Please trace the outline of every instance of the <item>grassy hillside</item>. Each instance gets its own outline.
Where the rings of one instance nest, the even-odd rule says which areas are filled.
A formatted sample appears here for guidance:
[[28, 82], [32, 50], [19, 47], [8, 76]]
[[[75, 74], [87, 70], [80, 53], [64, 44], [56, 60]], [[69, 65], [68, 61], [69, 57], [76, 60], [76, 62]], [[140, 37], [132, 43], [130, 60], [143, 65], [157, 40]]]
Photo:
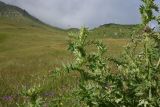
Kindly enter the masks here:
[[[32, 86], [35, 84], [43, 84], [45, 88], [45, 91], [49, 91], [54, 90], [57, 95], [59, 91], [64, 93], [72, 87], [75, 82], [77, 78], [76, 74], [65, 75], [55, 80], [49, 80], [43, 79], [49, 75], [54, 68], [62, 65], [60, 64], [69, 62], [72, 58], [70, 54], [67, 50], [68, 32], [73, 31], [78, 31], [77, 29], [63, 30], [55, 27], [51, 27], [43, 23], [37, 19], [30, 15], [25, 11], [17, 7], [5, 4], [0, 2], [0, 104], [10, 104], [3, 99], [4, 96], [11, 95], [15, 96], [20, 91], [16, 91], [22, 89], [22, 85], [27, 86]], [[108, 53], [113, 55], [117, 55], [121, 50], [126, 43], [127, 43], [127, 39], [107, 39], [107, 37], [111, 37], [115, 38], [118, 37], [122, 37], [119, 32], [126, 34], [132, 30], [136, 26], [125, 26], [109, 25], [101, 26], [92, 30], [91, 31], [91, 35], [98, 39], [102, 40], [106, 44], [108, 48]], [[117, 36], [114, 36], [112, 32], [117, 32]], [[107, 32], [107, 36], [102, 35]], [[73, 85], [65, 85], [69, 83]], [[12, 106], [8, 105], [6, 106]], [[13, 99], [16, 100], [18, 99]]]
[[[93, 38], [98, 38], [96, 37], [101, 38], [116, 38], [114, 39], [121, 38], [127, 38], [131, 37], [131, 36], [133, 33], [133, 31], [137, 30], [139, 27], [138, 23], [137, 25], [124, 25], [111, 23], [109, 24], [105, 24], [95, 28], [91, 29], [90, 30], [90, 37]], [[71, 28], [66, 30], [69, 32], [77, 32], [80, 30], [76, 28]]]
[[[54, 90], [58, 96], [59, 91], [61, 93], [66, 93], [65, 92], [70, 90], [70, 87], [73, 87], [77, 78], [76, 74], [65, 75], [55, 80], [50, 80], [46, 79], [51, 73], [51, 71], [57, 67], [62, 65], [62, 63], [68, 63], [72, 58], [70, 54], [67, 50], [67, 44], [68, 36], [67, 32], [44, 26], [34, 26], [25, 24], [25, 25], [3, 20], [3, 22], [1, 19], [0, 26], [0, 97], [2, 98], [7, 95], [15, 95], [17, 94], [17, 90], [22, 90], [22, 85], [25, 86], [32, 86], [35, 84], [40, 84], [44, 85], [45, 89], [44, 88], [45, 92]], [[103, 42], [107, 44], [109, 54], [117, 55], [121, 50], [128, 40], [124, 39], [111, 39], [103, 38]], [[2, 102], [2, 104], [9, 104], [9, 103], [1, 99], [0, 98], [0, 102]], [[71, 85], [65, 85], [67, 84], [73, 84]]]
[[98, 27], [91, 30], [91, 35], [95, 35], [97, 37], [102, 37], [106, 38], [104, 37], [115, 38], [126, 38], [130, 37], [134, 30], [136, 30], [138, 27], [138, 25], [126, 25], [114, 24], [110, 23], [112, 24], [106, 24]]
[[7, 19], [5, 18], [12, 20], [16, 22], [25, 22], [29, 23], [30, 21], [30, 23], [34, 21], [35, 22], [41, 24], [39, 23], [44, 24], [36, 18], [30, 15], [29, 13], [22, 9], [18, 7], [12, 5], [6, 4], [2, 2], [0, 2], [0, 18], [4, 18]]

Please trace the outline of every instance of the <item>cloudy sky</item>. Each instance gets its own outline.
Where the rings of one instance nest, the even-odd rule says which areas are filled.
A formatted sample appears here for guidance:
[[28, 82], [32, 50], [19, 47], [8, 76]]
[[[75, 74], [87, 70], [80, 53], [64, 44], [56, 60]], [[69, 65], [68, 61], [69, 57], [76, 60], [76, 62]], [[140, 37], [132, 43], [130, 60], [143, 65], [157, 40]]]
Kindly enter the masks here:
[[[138, 10], [140, 4], [140, 0], [1, 0], [1, 1], [18, 6], [26, 10], [32, 15], [49, 24], [60, 27], [64, 28], [71, 27], [76, 27], [85, 26], [93, 28], [103, 24], [109, 23], [128, 24], [135, 24], [140, 23], [140, 16]], [[160, 0], [156, 0], [158, 1], [156, 2], [160, 4]]]

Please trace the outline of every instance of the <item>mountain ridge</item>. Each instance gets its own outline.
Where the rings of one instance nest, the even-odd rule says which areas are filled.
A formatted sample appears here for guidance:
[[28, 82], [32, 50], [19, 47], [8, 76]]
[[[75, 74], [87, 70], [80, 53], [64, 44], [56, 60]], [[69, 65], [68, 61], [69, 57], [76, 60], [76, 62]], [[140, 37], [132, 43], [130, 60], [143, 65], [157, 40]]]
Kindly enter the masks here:
[[33, 27], [36, 26], [43, 27], [41, 26], [45, 27], [44, 26], [55, 29], [60, 30], [64, 30], [62, 29], [61, 28], [49, 25], [44, 22], [33, 16], [24, 9], [21, 8], [16, 6], [5, 3], [1, 1], [0, 2], [0, 23], [4, 23], [3, 25], [7, 23], [7, 24], [11, 23], [13, 25], [14, 23], [14, 25], [18, 24], [22, 26], [29, 25]]
[[11, 18], [26, 17], [27, 17], [38, 22], [43, 23], [38, 19], [29, 14], [26, 10], [19, 8], [19, 7], [4, 3], [5, 2], [0, 1], [0, 16], [3, 17], [8, 18], [6, 17]]
[[[44, 28], [44, 26], [45, 26], [59, 30], [67, 32], [77, 32], [80, 30], [77, 28], [67, 28], [65, 29], [52, 26], [47, 24], [43, 22], [37, 18], [29, 14], [26, 10], [19, 8], [19, 7], [4, 3], [5, 2], [0, 1], [0, 23], [4, 23], [1, 25], [6, 25], [6, 23], [10, 25], [13, 23], [17, 26], [19, 23], [19, 27], [28, 25], [32, 27], [40, 27]], [[134, 24], [128, 25], [124, 24], [108, 23], [109, 24], [104, 24], [94, 28], [90, 29], [91, 33], [91, 35], [94, 35], [100, 37], [112, 37], [116, 38], [123, 37], [129, 37], [127, 36], [132, 34], [131, 33], [138, 25], [139, 24]]]

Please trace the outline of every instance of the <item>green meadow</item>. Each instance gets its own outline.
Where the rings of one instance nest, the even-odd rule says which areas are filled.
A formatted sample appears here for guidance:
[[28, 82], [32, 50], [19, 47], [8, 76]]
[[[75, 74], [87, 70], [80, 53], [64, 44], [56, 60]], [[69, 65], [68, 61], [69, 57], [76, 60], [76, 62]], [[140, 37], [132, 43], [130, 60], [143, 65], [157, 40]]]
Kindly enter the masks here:
[[[62, 87], [66, 84], [75, 84], [74, 82], [77, 78], [77, 74], [71, 74], [60, 78], [56, 80], [42, 79], [46, 77], [57, 67], [59, 67], [63, 64], [69, 63], [72, 59], [71, 54], [67, 51], [68, 45], [68, 40], [70, 39], [68, 34], [68, 30], [64, 30], [37, 23], [31, 22], [23, 23], [12, 20], [2, 19], [4, 20], [0, 20], [0, 91], [0, 96], [2, 97], [8, 95], [15, 95], [19, 93], [17, 90], [21, 90], [22, 86], [32, 86], [36, 84], [41, 84], [45, 85], [46, 90], [51, 90], [48, 87], [54, 88], [58, 93], [63, 91]], [[108, 48], [108, 54], [115, 56], [118, 55], [123, 48], [123, 46], [127, 44], [127, 38], [120, 38], [108, 37], [104, 37], [96, 35], [91, 35], [90, 38], [97, 38], [105, 43]], [[66, 86], [67, 90], [71, 86]], [[6, 103], [1, 98], [2, 103]], [[44, 80], [46, 82], [43, 84]]]

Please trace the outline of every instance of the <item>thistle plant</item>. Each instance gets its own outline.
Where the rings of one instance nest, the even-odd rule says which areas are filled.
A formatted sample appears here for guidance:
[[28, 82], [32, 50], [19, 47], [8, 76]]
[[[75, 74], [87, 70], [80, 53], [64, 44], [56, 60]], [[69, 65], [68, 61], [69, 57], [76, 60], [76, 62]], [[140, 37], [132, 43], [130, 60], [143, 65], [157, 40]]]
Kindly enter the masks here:
[[145, 25], [147, 25], [150, 21], [158, 19], [154, 16], [154, 14], [153, 10], [157, 12], [159, 11], [158, 7], [159, 6], [154, 3], [156, 1], [154, 0], [141, 0], [144, 4], [140, 6], [140, 11], [142, 18], [141, 16], [142, 20], [142, 24]]
[[[105, 96], [104, 92], [105, 90], [105, 80], [108, 73], [107, 63], [107, 59], [104, 56], [104, 54], [106, 50], [106, 48], [101, 42], [97, 41], [91, 41], [87, 40], [88, 32], [87, 28], [82, 28], [79, 35], [76, 37], [74, 41], [70, 43], [69, 48], [70, 51], [73, 52], [73, 53], [75, 57], [75, 62], [68, 67], [65, 68], [69, 71], [78, 71], [80, 75], [80, 79], [79, 86], [78, 95], [80, 96], [80, 100], [85, 102], [86, 104], [90, 106], [97, 105], [103, 105], [103, 103]], [[96, 47], [94, 48], [98, 50], [93, 52], [88, 52], [87, 47], [91, 46], [89, 47]]]
[[[101, 42], [97, 41], [91, 41], [87, 38], [89, 32], [87, 28], [82, 28], [79, 34], [74, 36], [74, 40], [70, 42], [69, 46], [69, 50], [74, 54], [74, 62], [66, 67], [65, 68], [67, 72], [78, 72], [80, 75], [78, 87], [77, 91], [77, 95], [84, 105], [91, 107], [160, 107], [160, 34], [149, 27], [149, 23], [154, 20], [159, 21], [160, 18], [154, 15], [154, 12], [158, 12], [158, 6], [154, 2], [154, 0], [142, 0], [143, 4], [140, 7], [140, 11], [142, 18], [142, 22], [141, 26], [142, 30], [139, 35], [133, 35], [129, 43], [126, 47], [121, 57], [117, 59], [110, 58], [105, 56], [107, 48]], [[111, 69], [111, 63], [117, 66], [117, 71], [113, 73]], [[88, 48], [93, 46], [93, 51]], [[139, 46], [141, 48], [136, 48]]]
[[24, 100], [23, 104], [17, 104], [18, 107], [41, 107], [44, 102], [44, 101], [40, 95], [42, 90], [40, 86], [34, 86], [28, 89], [25, 87], [23, 87], [23, 89], [21, 93], [21, 94], [24, 98]]

